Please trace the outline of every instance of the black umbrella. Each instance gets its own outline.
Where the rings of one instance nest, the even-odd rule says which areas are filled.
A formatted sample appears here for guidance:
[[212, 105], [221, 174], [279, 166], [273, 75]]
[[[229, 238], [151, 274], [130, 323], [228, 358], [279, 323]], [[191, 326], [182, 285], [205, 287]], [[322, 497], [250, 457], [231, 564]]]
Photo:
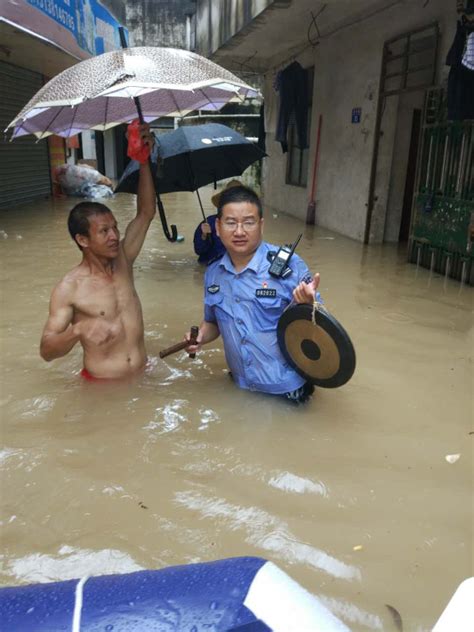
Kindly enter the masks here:
[[[220, 124], [211, 123], [202, 125], [188, 125], [182, 126], [171, 132], [158, 136], [154, 154], [152, 158], [155, 167], [159, 155], [159, 165], [155, 170], [155, 185], [160, 194], [178, 191], [197, 191], [202, 214], [206, 220], [198, 190], [201, 186], [234, 176], [241, 175], [246, 168], [266, 155], [258, 146], [231, 128]], [[136, 193], [138, 188], [139, 162], [131, 161], [127, 166], [116, 188], [116, 192]]]

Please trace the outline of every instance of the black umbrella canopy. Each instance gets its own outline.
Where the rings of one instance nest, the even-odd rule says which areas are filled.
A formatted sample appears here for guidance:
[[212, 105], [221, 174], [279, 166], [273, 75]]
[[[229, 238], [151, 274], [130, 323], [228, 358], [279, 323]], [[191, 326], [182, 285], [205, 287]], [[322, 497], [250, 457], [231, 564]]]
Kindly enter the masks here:
[[[203, 125], [185, 125], [158, 137], [153, 158], [155, 163], [159, 155], [160, 165], [156, 172], [155, 182], [160, 193], [179, 191], [195, 191], [202, 186], [227, 178], [241, 175], [247, 167], [266, 156], [258, 146], [234, 130], [222, 124], [211, 123]], [[124, 192], [137, 193], [139, 164], [133, 160], [125, 170], [115, 192]]]

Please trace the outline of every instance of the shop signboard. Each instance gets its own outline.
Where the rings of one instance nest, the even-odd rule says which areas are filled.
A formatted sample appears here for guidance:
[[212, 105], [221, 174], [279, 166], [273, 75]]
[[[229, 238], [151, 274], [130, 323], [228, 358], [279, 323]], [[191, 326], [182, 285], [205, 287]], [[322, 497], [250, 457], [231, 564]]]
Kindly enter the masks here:
[[82, 59], [120, 48], [120, 40], [118, 28], [120, 24], [113, 14], [97, 0], [16, 0], [15, 3], [3, 3], [0, 19], [50, 43], [80, 59]]

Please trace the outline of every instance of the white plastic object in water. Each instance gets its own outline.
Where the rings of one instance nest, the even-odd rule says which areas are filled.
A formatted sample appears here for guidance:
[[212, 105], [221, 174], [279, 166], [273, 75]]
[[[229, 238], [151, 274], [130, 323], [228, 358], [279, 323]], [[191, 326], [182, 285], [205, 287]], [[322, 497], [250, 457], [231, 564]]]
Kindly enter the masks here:
[[474, 628], [474, 576], [463, 581], [459, 586], [431, 632], [473, 632]]

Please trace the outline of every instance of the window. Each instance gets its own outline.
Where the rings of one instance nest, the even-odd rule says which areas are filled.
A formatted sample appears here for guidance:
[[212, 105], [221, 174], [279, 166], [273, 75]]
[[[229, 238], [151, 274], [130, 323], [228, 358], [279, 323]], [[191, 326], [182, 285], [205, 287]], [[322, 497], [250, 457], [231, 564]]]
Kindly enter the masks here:
[[[295, 118], [293, 112], [288, 128], [288, 148], [286, 178], [286, 183], [292, 185], [306, 187], [307, 185], [309, 149], [300, 149], [297, 144], [298, 140]], [[308, 124], [307, 128], [308, 134], [308, 144], [310, 140], [310, 130], [312, 110], [312, 100], [314, 77], [314, 67], [307, 69], [308, 87]]]

